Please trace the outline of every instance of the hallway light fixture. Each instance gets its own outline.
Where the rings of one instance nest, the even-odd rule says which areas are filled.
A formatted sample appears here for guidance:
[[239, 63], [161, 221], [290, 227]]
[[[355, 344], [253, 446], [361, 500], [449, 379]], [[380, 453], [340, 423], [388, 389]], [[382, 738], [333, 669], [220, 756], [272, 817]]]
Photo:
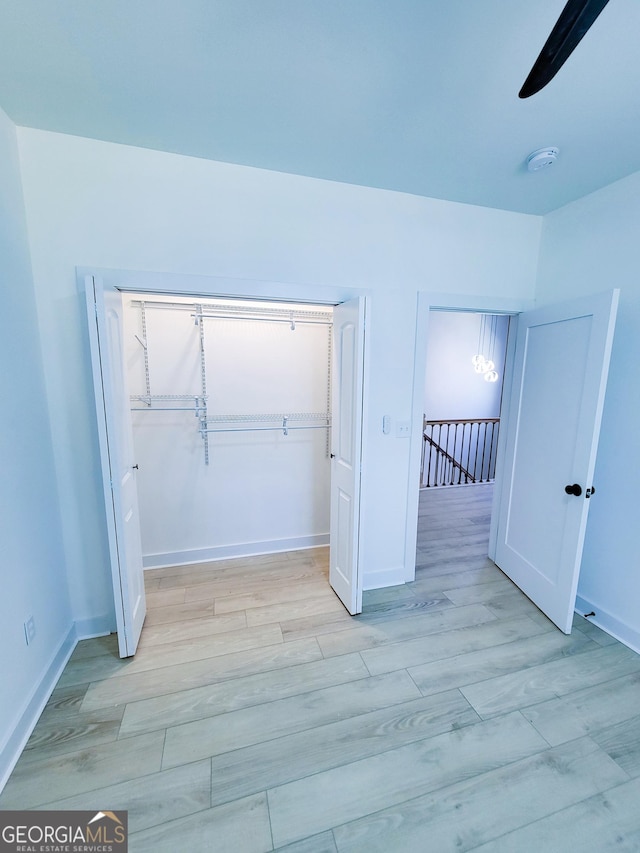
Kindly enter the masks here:
[[[492, 383], [497, 381], [499, 376], [495, 368], [495, 356], [497, 325], [497, 317], [491, 314], [488, 325], [487, 320], [487, 315], [481, 314], [480, 319], [478, 342], [478, 353], [472, 357], [472, 362], [475, 372], [484, 376], [485, 381]], [[488, 352], [489, 358], [485, 357], [484, 352]]]

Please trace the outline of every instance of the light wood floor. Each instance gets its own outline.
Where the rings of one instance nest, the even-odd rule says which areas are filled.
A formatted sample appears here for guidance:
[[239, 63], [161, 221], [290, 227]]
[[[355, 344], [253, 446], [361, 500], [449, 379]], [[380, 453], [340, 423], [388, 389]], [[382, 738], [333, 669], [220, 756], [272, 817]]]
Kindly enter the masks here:
[[425, 491], [421, 497], [417, 578], [413, 585], [365, 593], [365, 613], [350, 618], [327, 586], [327, 554], [323, 549], [147, 573], [149, 613], [137, 656], [120, 662], [113, 637], [79, 643], [0, 800], [0, 808], [129, 809], [132, 853], [199, 851], [234, 853], [285, 850], [295, 853], [499, 851], [506, 853], [640, 850], [640, 657], [579, 617], [571, 637], [563, 636], [486, 558], [491, 486]]

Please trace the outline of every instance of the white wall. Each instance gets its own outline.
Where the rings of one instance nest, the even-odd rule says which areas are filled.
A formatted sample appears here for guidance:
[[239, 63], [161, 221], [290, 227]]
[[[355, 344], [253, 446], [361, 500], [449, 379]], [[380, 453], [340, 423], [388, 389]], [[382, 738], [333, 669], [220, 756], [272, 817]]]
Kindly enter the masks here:
[[[2, 595], [0, 599], [0, 671], [2, 675], [0, 710], [0, 789], [46, 696], [47, 687], [52, 687], [60, 665], [73, 643], [73, 625], [68, 595], [57, 492], [39, 338], [21, 186], [15, 128], [0, 109], [0, 274], [2, 305], [0, 312], [0, 395], [3, 415], [0, 424], [0, 563], [2, 567]], [[23, 623], [32, 614], [37, 632], [32, 644], [26, 645]]]
[[[194, 412], [152, 411], [139, 401], [132, 417], [137, 473], [143, 555], [146, 568], [328, 544], [329, 528], [329, 486], [330, 466], [326, 429], [257, 431], [208, 433], [209, 464], [205, 463], [204, 444]], [[331, 310], [326, 310], [326, 325], [280, 322], [246, 319], [203, 319], [203, 326], [208, 416], [302, 413], [327, 413], [329, 382], [328, 374]], [[202, 394], [200, 327], [194, 323], [192, 302], [188, 310], [145, 305], [146, 351], [151, 394]], [[146, 395], [145, 353], [139, 341], [144, 339], [138, 295], [125, 295], [125, 333], [130, 395]], [[153, 407], [187, 406], [195, 400], [153, 402]], [[202, 303], [204, 315], [216, 309], [224, 311], [223, 303]], [[234, 426], [211, 421], [210, 428]], [[252, 426], [275, 426], [265, 421]], [[252, 423], [239, 423], [236, 427], [250, 427]]]
[[596, 494], [591, 503], [578, 591], [579, 605], [587, 611], [596, 610], [595, 621], [640, 650], [640, 579], [637, 534], [639, 516], [637, 491], [640, 478], [640, 441], [637, 436], [640, 417], [639, 367], [640, 360], [640, 172], [627, 178], [546, 216], [544, 224], [537, 298], [541, 304], [619, 287], [621, 296], [609, 375], [595, 477]]
[[99, 465], [90, 387], [89, 355], [82, 302], [75, 279], [75, 265], [232, 278], [241, 292], [243, 278], [254, 282], [246, 287], [265, 296], [295, 293], [293, 298], [335, 302], [363, 291], [370, 295], [368, 362], [369, 387], [365, 438], [362, 550], [366, 586], [402, 580], [409, 560], [405, 520], [418, 472], [409, 471], [409, 441], [382, 433], [382, 415], [420, 424], [420, 412], [412, 411], [417, 293], [421, 291], [532, 299], [534, 291], [541, 220], [534, 217], [219, 163], [29, 129], [18, 130], [27, 213], [45, 364], [74, 610], [81, 618], [102, 618], [109, 600], [106, 539], [98, 485]]
[[[429, 420], [499, 418], [508, 325], [508, 316], [493, 316], [476, 313], [433, 311], [429, 315], [424, 411]], [[486, 326], [484, 356], [493, 360], [500, 378], [494, 383], [485, 382], [483, 375], [475, 372], [471, 359], [479, 352], [483, 316]], [[493, 329], [491, 343], [489, 339], [489, 328]]]

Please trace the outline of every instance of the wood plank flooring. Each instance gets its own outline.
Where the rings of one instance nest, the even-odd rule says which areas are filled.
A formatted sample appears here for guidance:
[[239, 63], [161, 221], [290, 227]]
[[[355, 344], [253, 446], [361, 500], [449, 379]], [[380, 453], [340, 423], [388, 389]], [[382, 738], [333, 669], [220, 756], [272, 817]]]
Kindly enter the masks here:
[[578, 616], [571, 636], [562, 635], [486, 557], [492, 486], [474, 486], [421, 492], [416, 581], [409, 585], [367, 592], [362, 616], [350, 618], [327, 585], [327, 550], [321, 549], [146, 572], [149, 613], [136, 657], [119, 661], [114, 637], [83, 641], [76, 649], [0, 799], [0, 809], [128, 809], [131, 853], [193, 851], [248, 853], [276, 850], [292, 853], [444, 853], [473, 850], [489, 853], [640, 851], [640, 657]]

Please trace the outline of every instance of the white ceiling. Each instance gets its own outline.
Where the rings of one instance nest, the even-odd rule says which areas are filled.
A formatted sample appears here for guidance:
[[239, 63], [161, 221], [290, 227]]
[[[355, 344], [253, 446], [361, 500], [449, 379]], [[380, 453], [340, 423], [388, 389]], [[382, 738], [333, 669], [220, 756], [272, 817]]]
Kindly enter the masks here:
[[[538, 95], [519, 101], [517, 93], [566, 0], [196, 0], [0, 0], [0, 105], [16, 124], [292, 173], [525, 212], [542, 214], [640, 169], [640, 0], [612, 0], [557, 77]], [[560, 148], [559, 163], [541, 173], [529, 174], [524, 163], [531, 150], [552, 144]]]

